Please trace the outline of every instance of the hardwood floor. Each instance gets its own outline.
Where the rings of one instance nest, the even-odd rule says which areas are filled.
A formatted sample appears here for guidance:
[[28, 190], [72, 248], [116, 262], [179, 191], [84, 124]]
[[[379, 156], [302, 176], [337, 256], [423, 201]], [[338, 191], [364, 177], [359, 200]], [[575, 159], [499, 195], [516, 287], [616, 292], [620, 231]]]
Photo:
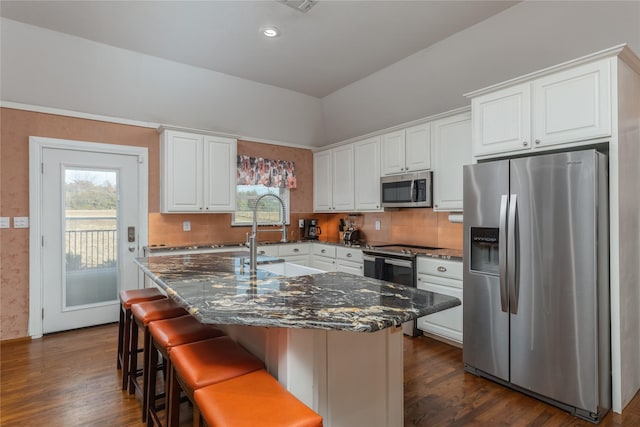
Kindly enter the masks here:
[[[17, 426], [144, 426], [140, 419], [140, 398], [120, 391], [120, 373], [115, 368], [117, 337], [117, 325], [106, 325], [97, 327], [49, 335], [37, 340], [3, 344], [1, 349], [0, 380], [0, 425], [4, 427]], [[592, 425], [551, 406], [483, 379], [463, 372], [461, 350], [425, 337], [405, 339], [405, 426], [588, 426]], [[636, 396], [623, 415], [609, 413], [600, 426], [640, 426], [640, 397]], [[190, 426], [191, 413], [185, 404], [181, 426]]]

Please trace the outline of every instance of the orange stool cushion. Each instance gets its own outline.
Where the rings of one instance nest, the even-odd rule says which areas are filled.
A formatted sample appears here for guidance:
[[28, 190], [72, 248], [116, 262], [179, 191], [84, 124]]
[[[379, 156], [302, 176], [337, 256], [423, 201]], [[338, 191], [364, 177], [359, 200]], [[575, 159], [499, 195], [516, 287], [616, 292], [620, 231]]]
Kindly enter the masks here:
[[174, 369], [184, 381], [186, 385], [193, 390], [264, 368], [263, 363], [228, 337], [224, 336], [174, 347], [169, 354], [170, 359]]
[[165, 298], [157, 300], [142, 302], [132, 304], [131, 309], [132, 315], [141, 323], [146, 326], [151, 322], [154, 321], [183, 316], [189, 314], [182, 307], [170, 298]]
[[155, 321], [149, 324], [149, 330], [156, 344], [170, 352], [172, 348], [176, 346], [212, 338], [223, 336], [224, 332], [212, 326], [201, 323], [189, 314], [181, 317]]
[[322, 417], [305, 405], [283, 387], [277, 380], [264, 370], [259, 370], [233, 379], [198, 389], [194, 393], [194, 399], [206, 423], [211, 427], [229, 427], [250, 426], [273, 427], [322, 427]]
[[120, 291], [119, 296], [121, 304], [126, 309], [130, 309], [131, 305], [135, 303], [146, 301], [156, 300], [166, 298], [157, 288], [145, 288], [141, 289], [126, 290]]

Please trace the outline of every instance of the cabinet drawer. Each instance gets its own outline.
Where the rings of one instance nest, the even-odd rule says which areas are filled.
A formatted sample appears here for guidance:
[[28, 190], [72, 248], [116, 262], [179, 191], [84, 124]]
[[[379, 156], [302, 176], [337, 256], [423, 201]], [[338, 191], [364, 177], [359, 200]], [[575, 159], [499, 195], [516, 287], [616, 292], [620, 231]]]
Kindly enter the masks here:
[[308, 244], [304, 243], [299, 244], [287, 244], [278, 246], [278, 256], [304, 255], [309, 254], [309, 249]]
[[440, 259], [424, 257], [418, 257], [417, 262], [417, 274], [425, 274], [449, 278], [457, 280], [463, 280], [463, 266], [461, 261], [444, 260]]
[[325, 257], [335, 258], [336, 256], [336, 248], [335, 246], [319, 244], [314, 243], [312, 246], [312, 251], [313, 255], [315, 255]]
[[336, 259], [362, 263], [363, 261], [362, 252], [360, 249], [356, 249], [345, 247], [336, 247]]
[[258, 246], [257, 249], [257, 255], [276, 257], [278, 257], [278, 246], [276, 245], [266, 245], [262, 246]]
[[285, 259], [286, 262], [294, 263], [295, 264], [305, 266], [310, 266], [309, 260], [309, 256], [307, 255], [294, 255], [292, 256], [287, 256]]

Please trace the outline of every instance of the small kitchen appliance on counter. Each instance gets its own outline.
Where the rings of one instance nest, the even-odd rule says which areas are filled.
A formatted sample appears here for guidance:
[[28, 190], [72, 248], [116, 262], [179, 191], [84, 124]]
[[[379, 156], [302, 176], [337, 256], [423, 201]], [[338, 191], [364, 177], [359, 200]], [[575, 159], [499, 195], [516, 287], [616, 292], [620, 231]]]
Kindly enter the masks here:
[[343, 241], [346, 246], [348, 246], [359, 245], [361, 237], [360, 236], [360, 231], [356, 229], [357, 230], [348, 230], [344, 232], [344, 236]]
[[318, 219], [307, 219], [303, 221], [305, 225], [304, 230], [304, 238], [308, 240], [318, 240], [319, 236], [321, 233], [321, 229], [318, 225]]
[[[363, 250], [364, 270], [364, 276], [378, 279], [415, 288], [416, 286], [416, 257], [421, 254], [425, 254], [439, 248], [406, 245], [389, 245], [366, 246]], [[418, 336], [422, 335], [422, 331], [418, 329], [415, 321], [406, 322], [402, 325], [403, 333], [410, 336]]]

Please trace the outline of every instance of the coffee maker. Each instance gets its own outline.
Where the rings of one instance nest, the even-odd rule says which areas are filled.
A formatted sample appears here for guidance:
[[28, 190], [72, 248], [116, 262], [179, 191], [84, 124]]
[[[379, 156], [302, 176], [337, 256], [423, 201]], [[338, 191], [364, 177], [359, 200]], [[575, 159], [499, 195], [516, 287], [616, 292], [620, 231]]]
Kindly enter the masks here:
[[321, 229], [318, 225], [318, 220], [314, 219], [306, 219], [304, 222], [305, 227], [304, 228], [304, 238], [308, 240], [317, 240], [321, 233]]

